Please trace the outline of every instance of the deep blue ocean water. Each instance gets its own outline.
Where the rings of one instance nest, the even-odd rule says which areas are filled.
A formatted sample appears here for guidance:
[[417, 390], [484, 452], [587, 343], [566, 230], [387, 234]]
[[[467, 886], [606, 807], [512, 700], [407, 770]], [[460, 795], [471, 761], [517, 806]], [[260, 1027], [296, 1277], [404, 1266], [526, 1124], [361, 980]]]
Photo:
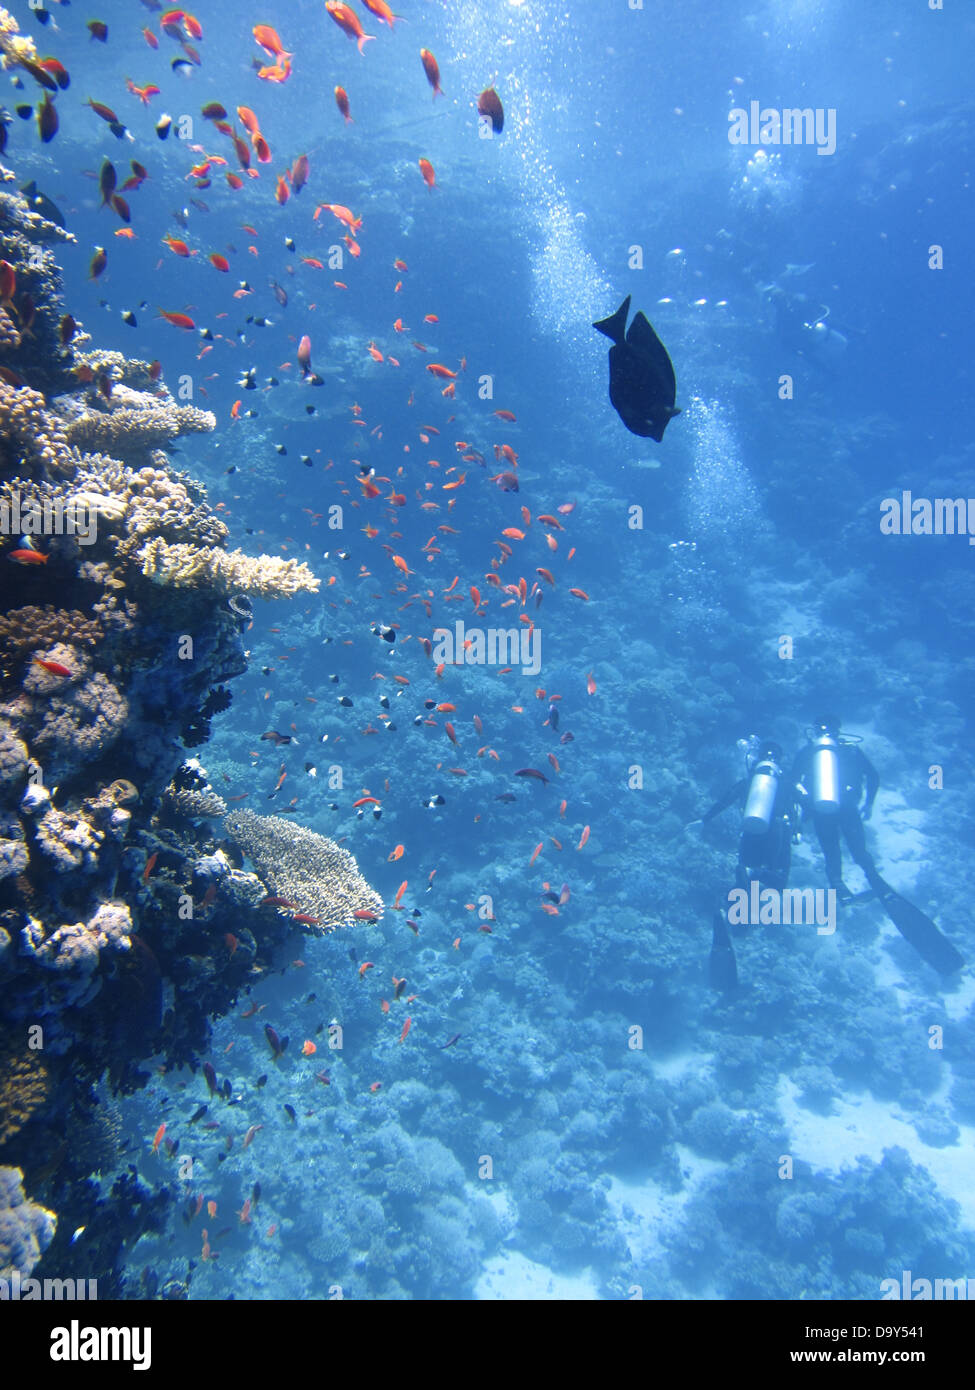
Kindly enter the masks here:
[[[317, 0], [237, 5], [199, 0], [199, 66], [171, 70], [180, 52], [145, 5], [108, 0], [106, 44], [88, 39], [88, 7], [51, 5], [48, 26], [13, 4], [21, 28], [71, 69], [57, 139], [41, 147], [34, 125], [12, 118], [5, 162], [57, 202], [78, 242], [62, 251], [66, 304], [99, 346], [161, 362], [171, 391], [217, 416], [215, 433], [181, 440], [172, 460], [203, 483], [243, 549], [304, 558], [324, 582], [319, 595], [255, 606], [249, 669], [199, 757], [220, 793], [341, 840], [388, 905], [405, 878], [404, 911], [326, 938], [298, 934], [280, 966], [215, 1023], [208, 1056], [241, 1099], [209, 1134], [185, 1123], [207, 1094], [200, 1072], [161, 1074], [120, 1108], [143, 1178], [181, 1193], [170, 1228], [129, 1251], [129, 1277], [191, 1278], [190, 1298], [880, 1298], [884, 1279], [974, 1277], [975, 1046], [970, 975], [938, 976], [871, 902], [842, 909], [833, 935], [808, 926], [749, 926], [735, 936], [739, 989], [725, 995], [708, 984], [713, 911], [734, 881], [738, 810], [685, 830], [744, 770], [736, 741], [754, 732], [796, 754], [823, 708], [834, 709], [881, 774], [867, 837], [882, 874], [971, 958], [973, 562], [968, 535], [883, 535], [884, 498], [973, 498], [971, 13], [951, 0], [938, 12], [919, 0], [653, 4], [403, 2], [395, 29], [357, 7], [370, 41], [361, 56]], [[629, 294], [668, 347], [682, 410], [659, 445], [626, 431], [607, 399], [607, 340], [591, 329]], [[437, 623], [515, 623], [523, 611], [542, 637], [538, 674], [448, 666], [438, 680], [418, 641]], [[807, 107], [834, 123], [835, 148], [729, 143], [729, 112]], [[234, 149], [198, 112], [212, 101], [255, 111], [272, 157], [233, 191]], [[130, 197], [134, 239], [98, 200], [103, 160], [143, 162], [150, 176]], [[287, 82], [258, 78], [253, 25], [274, 24], [293, 59]], [[826, 887], [822, 855], [811, 825], [792, 854], [795, 886]], [[218, 1206], [207, 1227], [220, 1259], [199, 1263], [201, 1226], [178, 1215], [200, 1193]], [[187, 1180], [150, 1140], [162, 1118], [195, 1162]], [[490, 139], [474, 108], [489, 84], [504, 102], [504, 131]], [[527, 604], [485, 581], [511, 528], [501, 582], [539, 584]], [[274, 184], [305, 153], [308, 185], [279, 206]], [[353, 257], [340, 224], [320, 203], [347, 206], [361, 222]], [[518, 494], [497, 485], [501, 444], [517, 452]], [[112, 105], [135, 139], [115, 139], [86, 99]], [[306, 333], [320, 386], [301, 380], [295, 354]], [[291, 1038], [286, 1058], [271, 1064], [263, 1023]], [[444, 94], [432, 97], [419, 48], [436, 54]], [[157, 318], [158, 309], [189, 314], [211, 340]], [[434, 361], [457, 373], [453, 399], [424, 367]], [[153, 129], [164, 112], [191, 123], [162, 142]], [[384, 479], [378, 499], [360, 497], [360, 466]], [[160, 86], [146, 106], [125, 89], [126, 79]], [[382, 800], [381, 820], [351, 807], [365, 793]], [[94, 247], [107, 248], [106, 273], [87, 278]], [[347, 89], [353, 124], [336, 111], [335, 85]], [[214, 153], [208, 188], [187, 175]], [[258, 1182], [251, 1223], [236, 1215]], [[397, 623], [395, 645], [371, 631]]]

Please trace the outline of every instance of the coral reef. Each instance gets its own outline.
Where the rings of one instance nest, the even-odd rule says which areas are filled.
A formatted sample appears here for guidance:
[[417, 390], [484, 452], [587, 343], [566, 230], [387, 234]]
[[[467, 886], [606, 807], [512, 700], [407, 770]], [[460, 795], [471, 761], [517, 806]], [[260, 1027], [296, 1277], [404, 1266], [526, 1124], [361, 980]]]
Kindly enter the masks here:
[[273, 816], [262, 817], [246, 810], [239, 810], [226, 817], [224, 826], [254, 864], [269, 893], [294, 903], [302, 918], [312, 918], [306, 924], [323, 934], [357, 923], [356, 912], [380, 916], [383, 909], [382, 899], [368, 884], [359, 871], [354, 857], [326, 837]]
[[22, 1185], [24, 1175], [19, 1169], [4, 1167], [0, 1169], [0, 1278], [10, 1279], [15, 1269], [23, 1276], [30, 1274], [54, 1236], [58, 1219], [55, 1215], [27, 1198]]
[[82, 449], [126, 453], [132, 449], [147, 450], [170, 442], [183, 435], [213, 431], [216, 423], [214, 414], [186, 405], [179, 405], [170, 400], [161, 405], [158, 396], [119, 384], [113, 386], [110, 399], [82, 409], [66, 424], [64, 432], [69, 443]]
[[[0, 1171], [0, 1267], [33, 1268], [54, 1236], [54, 1217], [31, 1198], [54, 1205], [68, 1231], [111, 1202], [114, 1216], [89, 1272], [121, 1290], [120, 1251], [140, 1230], [160, 1227], [171, 1192], [147, 1192], [132, 1174], [119, 1176], [108, 1198], [86, 1182], [91, 1162], [108, 1171], [104, 1112], [92, 1095], [101, 1078], [120, 1093], [137, 1090], [148, 1080], [140, 1065], [152, 1055], [197, 1068], [213, 1019], [268, 969], [296, 925], [259, 905], [267, 888], [214, 840], [211, 827], [228, 809], [197, 763], [182, 763], [181, 746], [201, 745], [232, 698], [225, 682], [247, 669], [242, 637], [250, 612], [244, 594], [281, 598], [319, 587], [306, 565], [224, 549], [229, 530], [192, 477], [174, 468], [163, 449], [176, 438], [214, 430], [214, 416], [173, 399], [155, 365], [96, 348], [80, 323], [66, 317], [54, 245], [74, 238], [14, 191], [12, 174], [0, 166], [0, 253], [16, 286], [0, 310], [0, 562], [4, 580], [0, 632], [0, 1142], [8, 1168]], [[344, 886], [333, 923], [346, 919], [346, 904], [378, 903], [341, 850], [324, 864]], [[5, 67], [33, 59], [33, 44], [0, 9], [0, 50]], [[43, 1028], [43, 1063], [23, 1048], [25, 1029]]]
[[7, 1143], [45, 1102], [50, 1088], [49, 1073], [43, 1061], [35, 1052], [25, 1052], [8, 1045], [0, 1050], [0, 1147]]
[[303, 590], [316, 592], [320, 583], [304, 562], [267, 556], [251, 557], [238, 550], [230, 552], [205, 547], [199, 548], [183, 544], [171, 545], [155, 536], [139, 553], [144, 575], [160, 584], [177, 588], [210, 586], [227, 595], [247, 594], [266, 599], [289, 597]]

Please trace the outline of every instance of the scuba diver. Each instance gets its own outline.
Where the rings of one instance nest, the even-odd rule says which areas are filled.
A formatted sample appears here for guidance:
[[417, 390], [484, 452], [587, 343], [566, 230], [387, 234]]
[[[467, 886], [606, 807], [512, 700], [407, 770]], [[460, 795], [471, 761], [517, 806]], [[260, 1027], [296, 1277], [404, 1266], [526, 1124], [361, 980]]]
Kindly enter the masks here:
[[840, 903], [849, 903], [855, 898], [842, 880], [841, 834], [854, 861], [861, 867], [873, 893], [881, 897], [886, 888], [868, 851], [862, 822], [870, 818], [880, 782], [879, 774], [859, 746], [860, 738], [854, 737], [840, 738], [840, 721], [831, 715], [814, 721], [809, 742], [800, 752], [793, 767], [792, 779], [802, 799], [803, 809], [811, 812], [826, 864], [827, 878]]
[[744, 808], [736, 873], [736, 886], [747, 889], [753, 880], [774, 889], [783, 889], [787, 883], [791, 862], [791, 844], [797, 820], [795, 788], [787, 783], [782, 768], [783, 749], [777, 744], [751, 735], [748, 740], [741, 740], [739, 745], [745, 753], [746, 775], [732, 786], [702, 817], [700, 823], [706, 823], [737, 802]]
[[[709, 822], [736, 802], [743, 809], [736, 870], [736, 887], [748, 890], [752, 882], [780, 891], [786, 888], [791, 864], [791, 847], [798, 824], [797, 790], [783, 773], [783, 749], [776, 743], [753, 736], [738, 742], [745, 756], [746, 773], [692, 826]], [[730, 992], [737, 984], [737, 966], [727, 920], [727, 902], [714, 911], [709, 976], [712, 987], [724, 993]]]
[[[860, 740], [854, 736], [840, 737], [840, 720], [832, 715], [814, 720], [809, 743], [801, 750], [794, 765], [792, 779], [802, 799], [803, 811], [812, 815], [825, 860], [827, 877], [840, 903], [847, 904], [875, 896], [891, 921], [926, 962], [945, 976], [963, 967], [964, 960], [931, 919], [895, 891], [880, 875], [866, 845], [863, 820], [870, 818], [879, 785], [879, 774], [859, 747]], [[843, 881], [841, 834], [854, 861], [860, 866], [871, 888], [854, 896]]]
[[829, 373], [840, 366], [848, 345], [848, 338], [830, 322], [830, 308], [802, 293], [790, 293], [774, 283], [763, 290], [767, 301], [771, 307], [775, 331], [780, 341], [793, 352]]

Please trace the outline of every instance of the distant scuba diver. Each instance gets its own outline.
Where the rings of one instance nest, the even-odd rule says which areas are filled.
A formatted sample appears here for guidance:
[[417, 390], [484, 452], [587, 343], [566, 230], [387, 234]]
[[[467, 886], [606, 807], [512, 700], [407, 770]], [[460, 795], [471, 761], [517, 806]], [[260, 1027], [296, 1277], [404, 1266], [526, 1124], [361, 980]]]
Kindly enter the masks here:
[[778, 336], [794, 352], [820, 367], [828, 370], [839, 366], [848, 346], [848, 337], [829, 324], [830, 308], [802, 293], [791, 293], [774, 284], [763, 290], [773, 310]]
[[[736, 869], [736, 887], [748, 890], [752, 882], [780, 891], [786, 889], [791, 863], [791, 844], [798, 825], [797, 790], [782, 772], [783, 751], [779, 744], [752, 736], [739, 744], [745, 753], [746, 773], [695, 824], [707, 823], [733, 804], [740, 804], [743, 813]], [[709, 961], [709, 978], [712, 988], [728, 994], [737, 984], [737, 966], [727, 920], [727, 905], [726, 901], [713, 912], [712, 946]]]
[[675, 406], [676, 386], [674, 370], [669, 355], [642, 311], [635, 315], [628, 329], [626, 325], [631, 299], [629, 294], [617, 311], [608, 318], [594, 322], [593, 327], [611, 339], [613, 344], [609, 351], [610, 380], [609, 391], [611, 402], [627, 429], [638, 436], [651, 438], [660, 443], [669, 420], [682, 412]]
[[778, 890], [786, 887], [790, 868], [792, 838], [798, 822], [796, 789], [785, 778], [782, 767], [783, 751], [778, 743], [760, 740], [754, 735], [742, 743], [746, 761], [746, 775], [733, 785], [700, 819], [706, 823], [737, 802], [744, 808], [736, 873], [736, 886], [748, 889], [752, 880]]
[[[801, 804], [811, 812], [826, 863], [827, 878], [841, 903], [848, 903], [875, 895], [887, 916], [911, 945], [935, 969], [946, 975], [961, 969], [965, 961], [929, 917], [897, 893], [880, 875], [867, 848], [861, 816], [869, 820], [879, 785], [879, 774], [853, 739], [840, 737], [840, 720], [832, 715], [815, 720], [808, 745], [800, 751], [793, 768], [793, 780], [804, 799]], [[843, 881], [841, 833], [853, 858], [863, 871], [872, 891], [854, 897]]]

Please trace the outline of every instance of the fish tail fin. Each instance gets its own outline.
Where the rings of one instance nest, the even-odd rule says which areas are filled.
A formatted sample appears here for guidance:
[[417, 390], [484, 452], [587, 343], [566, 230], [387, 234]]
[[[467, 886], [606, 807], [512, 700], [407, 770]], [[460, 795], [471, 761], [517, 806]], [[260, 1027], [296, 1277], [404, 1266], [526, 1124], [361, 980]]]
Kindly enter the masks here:
[[369, 41], [375, 39], [376, 36], [372, 35], [363, 34], [357, 39], [357, 45], [359, 53], [362, 54], [364, 44]]
[[625, 340], [626, 324], [629, 311], [631, 296], [628, 295], [619, 308], [614, 314], [604, 319], [593, 323], [593, 327], [617, 343]]

